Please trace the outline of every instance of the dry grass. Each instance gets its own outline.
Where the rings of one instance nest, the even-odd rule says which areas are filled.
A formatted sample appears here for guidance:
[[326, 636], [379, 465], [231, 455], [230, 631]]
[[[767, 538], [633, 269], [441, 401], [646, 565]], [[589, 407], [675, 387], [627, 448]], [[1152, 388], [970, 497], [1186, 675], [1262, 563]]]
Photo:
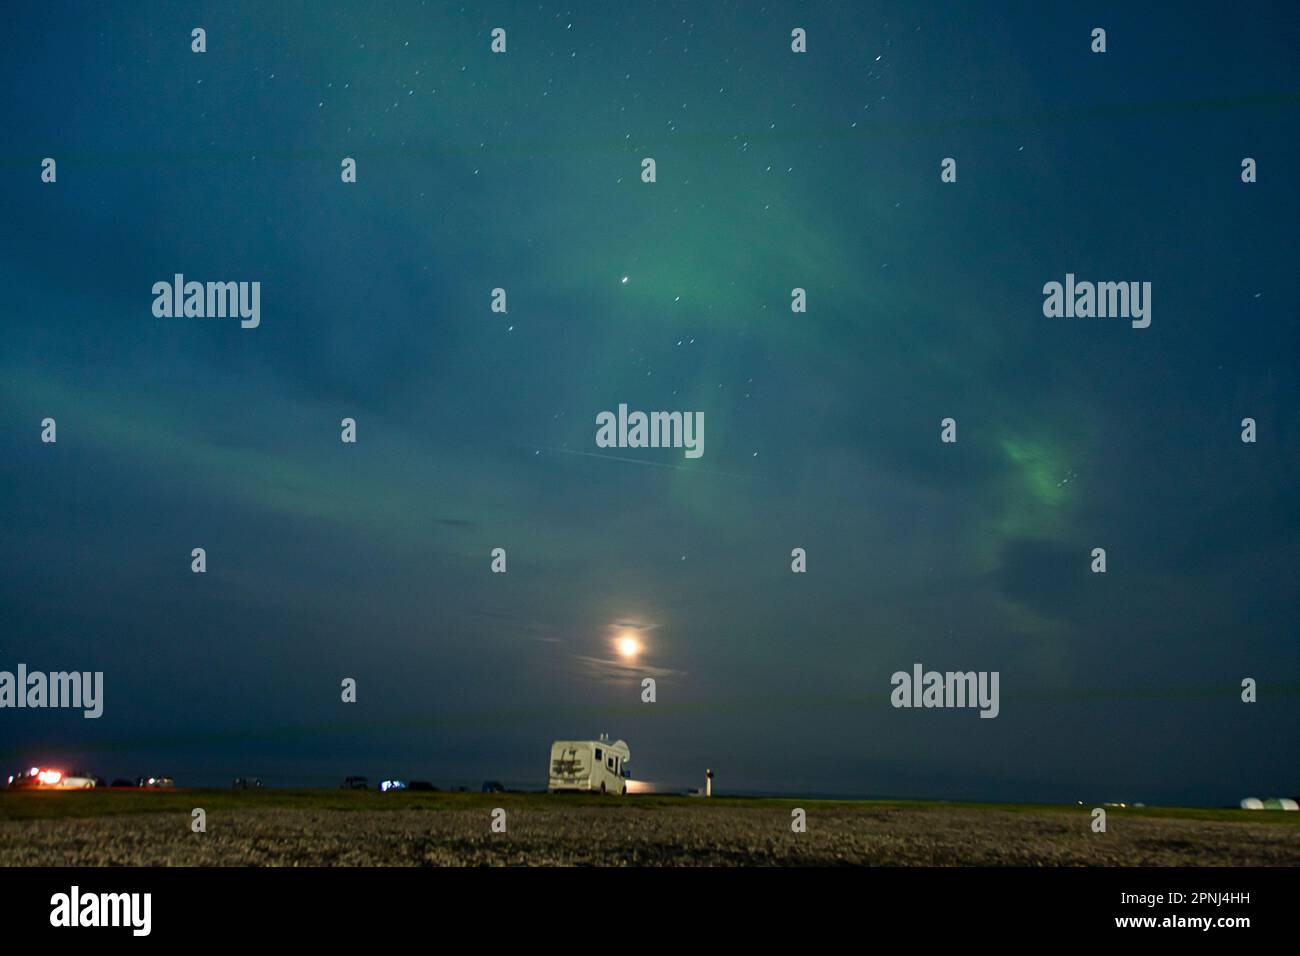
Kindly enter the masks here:
[[[240, 794], [216, 791], [178, 791], [165, 794], [7, 794], [0, 798], [0, 859], [9, 865], [354, 865], [1004, 865], [1031, 866], [1300, 865], [1300, 829], [1288, 814], [1233, 811], [1111, 810], [1107, 834], [1091, 833], [1089, 808], [1013, 807], [771, 800], [696, 800], [677, 798], [584, 799], [530, 795], [443, 794], [386, 796], [329, 792]], [[807, 810], [807, 833], [791, 833], [790, 809], [799, 804]], [[507, 810], [507, 833], [491, 833], [489, 812], [497, 805]], [[191, 807], [207, 810], [207, 833], [190, 832]]]

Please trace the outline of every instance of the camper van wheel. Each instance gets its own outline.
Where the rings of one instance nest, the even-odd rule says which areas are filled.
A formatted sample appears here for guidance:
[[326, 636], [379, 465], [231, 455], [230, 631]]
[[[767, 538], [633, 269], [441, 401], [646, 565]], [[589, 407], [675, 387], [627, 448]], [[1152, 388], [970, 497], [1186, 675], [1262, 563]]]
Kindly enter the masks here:
[[604, 782], [602, 782], [600, 788], [600, 792], [603, 796], [606, 792], [606, 786]]
[[626, 796], [627, 792], [627, 787], [624, 783], [620, 792], [620, 796]]

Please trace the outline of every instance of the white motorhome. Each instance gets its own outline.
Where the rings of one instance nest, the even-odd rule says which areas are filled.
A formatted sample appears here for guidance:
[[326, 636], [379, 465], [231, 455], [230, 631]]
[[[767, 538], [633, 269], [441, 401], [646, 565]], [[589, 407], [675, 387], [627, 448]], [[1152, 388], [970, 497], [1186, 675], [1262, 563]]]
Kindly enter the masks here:
[[552, 744], [548, 791], [578, 791], [627, 794], [630, 774], [624, 767], [630, 760], [630, 752], [627, 744], [621, 740], [610, 742], [607, 737], [594, 741], [556, 741]]

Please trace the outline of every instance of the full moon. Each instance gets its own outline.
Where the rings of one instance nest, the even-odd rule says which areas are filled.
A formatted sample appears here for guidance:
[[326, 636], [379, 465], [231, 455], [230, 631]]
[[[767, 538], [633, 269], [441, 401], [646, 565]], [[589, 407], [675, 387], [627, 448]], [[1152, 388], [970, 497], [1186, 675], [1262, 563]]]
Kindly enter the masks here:
[[636, 657], [641, 650], [641, 646], [636, 637], [630, 634], [624, 634], [618, 638], [616, 646], [619, 654], [626, 659], [631, 659]]

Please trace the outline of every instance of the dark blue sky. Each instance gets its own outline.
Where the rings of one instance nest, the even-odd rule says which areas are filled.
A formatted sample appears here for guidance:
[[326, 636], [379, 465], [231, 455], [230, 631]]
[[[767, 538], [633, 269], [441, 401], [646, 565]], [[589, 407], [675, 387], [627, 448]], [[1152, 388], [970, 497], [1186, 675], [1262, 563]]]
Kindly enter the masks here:
[[[105, 714], [0, 710], [0, 753], [11, 765], [64, 761], [107, 775], [166, 772], [193, 784], [258, 772], [272, 783], [334, 783], [348, 773], [541, 784], [550, 740], [608, 732], [630, 742], [634, 773], [670, 784], [696, 783], [707, 765], [726, 789], [1016, 799], [1218, 803], [1298, 791], [1300, 434], [1295, 277], [1300, 18], [1293, 6], [1181, 6], [1177, 15], [1111, 6], [844, 4], [470, 5], [172, 4], [164, 10], [54, 4], [12, 12], [4, 37], [0, 400], [0, 669], [105, 671]], [[891, 709], [889, 676], [918, 662], [942, 670], [999, 670], [1001, 714]], [[595, 415], [618, 406], [705, 412], [706, 454], [595, 447]], [[1152, 282], [1152, 323], [1043, 317], [1042, 286], [1070, 272], [1082, 279]], [[195, 280], [261, 281], [261, 322], [153, 317], [151, 286], [180, 272]], [[635, 668], [615, 661], [611, 637], [636, 627], [646, 648]], [[958, 444], [939, 443], [939, 420], [958, 420]], [[640, 703], [639, 680], [657, 676], [658, 702]], [[358, 679], [358, 703], [339, 702], [341, 678]], [[493, 287], [508, 290], [508, 315], [488, 310]], [[508, 573], [489, 573], [492, 548], [508, 549]], [[790, 313], [791, 288], [808, 289], [808, 313]], [[790, 573], [791, 548], [808, 549], [808, 573]], [[338, 441], [343, 416], [358, 420], [357, 444]], [[207, 548], [208, 573], [190, 573], [191, 548]], [[1092, 548], [1107, 548], [1108, 573], [1089, 573]], [[1260, 681], [1259, 703], [1239, 701], [1245, 676]], [[43, 417], [58, 420], [58, 444], [39, 442]], [[494, 26], [507, 29], [508, 53], [488, 52]], [[793, 27], [808, 30], [808, 54], [790, 53]], [[190, 53], [192, 27], [207, 29], [208, 53]], [[358, 160], [358, 182], [340, 182], [342, 157]], [[958, 182], [940, 183], [942, 158], [958, 160]], [[1094, 26], [1107, 29], [1107, 53], [1088, 50]], [[1245, 416], [1258, 420], [1258, 443], [1239, 441]], [[1258, 183], [1240, 182], [1245, 156], [1258, 160]], [[657, 183], [639, 181], [644, 156], [656, 158]], [[45, 156], [58, 160], [56, 184], [39, 180]]]

